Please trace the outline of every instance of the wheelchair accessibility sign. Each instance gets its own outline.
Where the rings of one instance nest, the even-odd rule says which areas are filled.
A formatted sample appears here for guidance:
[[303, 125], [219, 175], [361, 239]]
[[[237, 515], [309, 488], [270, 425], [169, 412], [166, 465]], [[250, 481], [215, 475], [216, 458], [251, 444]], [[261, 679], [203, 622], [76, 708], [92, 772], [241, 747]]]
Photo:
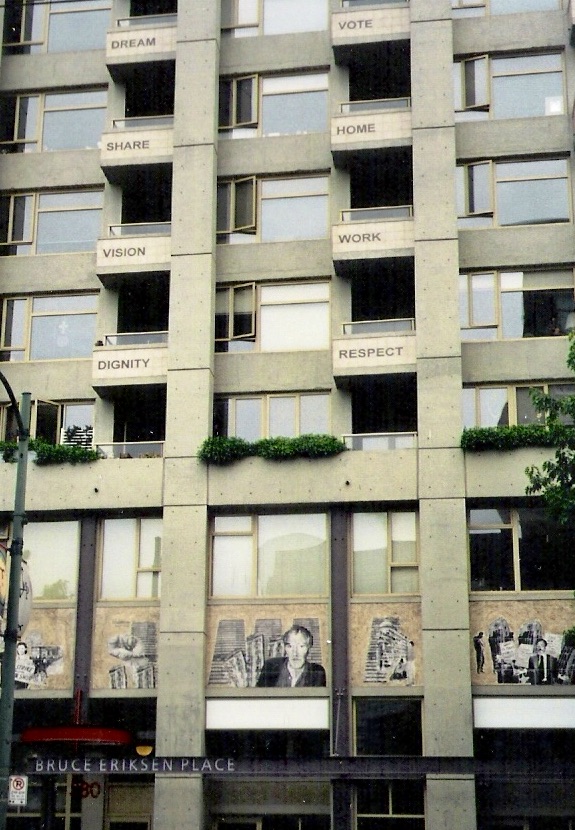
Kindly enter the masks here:
[[28, 776], [22, 775], [11, 775], [9, 778], [9, 791], [8, 804], [12, 806], [26, 806], [27, 802]]

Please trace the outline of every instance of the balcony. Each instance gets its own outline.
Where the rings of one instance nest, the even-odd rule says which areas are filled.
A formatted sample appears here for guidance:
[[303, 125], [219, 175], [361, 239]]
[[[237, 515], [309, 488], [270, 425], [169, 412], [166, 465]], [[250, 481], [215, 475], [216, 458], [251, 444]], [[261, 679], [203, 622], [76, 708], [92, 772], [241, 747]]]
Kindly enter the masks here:
[[174, 13], [163, 15], [141, 16], [117, 19], [115, 30], [107, 32], [106, 47], [106, 61], [112, 73], [121, 75], [121, 67], [142, 61], [174, 59], [176, 49], [176, 27], [177, 17]]
[[411, 100], [408, 96], [399, 98], [353, 101], [340, 104], [340, 114], [333, 117], [331, 124], [331, 141], [333, 154], [352, 151], [375, 147], [405, 146], [412, 143]]
[[332, 247], [334, 260], [342, 260], [359, 258], [408, 256], [413, 254], [414, 242], [413, 213], [411, 205], [388, 206], [350, 209], [341, 211], [341, 222], [332, 227]]
[[104, 285], [108, 285], [107, 277], [136, 270], [165, 270], [169, 269], [171, 250], [171, 222], [144, 222], [113, 225], [108, 226], [108, 238], [97, 240], [96, 265], [97, 273]]
[[399, 450], [412, 449], [417, 447], [417, 433], [412, 432], [394, 433], [371, 433], [344, 435], [342, 437], [348, 449], [353, 450], [371, 451], [376, 450]]
[[410, 27], [410, 16], [409, 3], [404, 0], [381, 0], [368, 4], [359, 0], [343, 0], [343, 11], [332, 13], [332, 40], [334, 49], [337, 55], [338, 47], [342, 47], [385, 40], [405, 39], [409, 37]]
[[414, 372], [416, 360], [415, 320], [411, 318], [389, 320], [370, 320], [345, 323], [343, 327], [344, 336], [334, 338], [332, 346], [333, 371], [335, 379], [354, 375], [397, 372], [403, 367], [404, 371]]
[[102, 134], [100, 159], [102, 167], [110, 179], [115, 167], [122, 167], [136, 164], [171, 163], [173, 151], [173, 115], [152, 116], [118, 119], [113, 122], [113, 130]]
[[139, 383], [151, 384], [166, 381], [168, 350], [167, 346], [168, 332], [128, 332], [108, 335], [96, 345], [93, 355], [92, 380], [94, 388], [98, 391], [103, 388], [111, 386]]
[[103, 444], [98, 444], [97, 448], [103, 459], [163, 458], [164, 441], [149, 441], [147, 442], [123, 442]]

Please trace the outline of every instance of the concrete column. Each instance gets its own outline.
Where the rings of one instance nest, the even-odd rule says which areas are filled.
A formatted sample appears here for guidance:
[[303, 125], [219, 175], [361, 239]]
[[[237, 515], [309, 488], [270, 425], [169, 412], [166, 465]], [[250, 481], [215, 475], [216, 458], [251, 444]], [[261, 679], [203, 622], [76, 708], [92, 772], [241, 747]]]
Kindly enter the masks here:
[[[463, 456], [458, 446], [461, 432], [461, 350], [458, 319], [458, 238], [454, 207], [455, 137], [452, 83], [452, 14], [450, 0], [411, 0], [411, 18], [413, 149], [417, 341], [419, 505], [420, 527], [420, 574], [422, 601], [424, 704], [423, 720], [424, 754], [432, 756], [468, 756], [473, 754], [472, 717], [469, 664], [469, 624]], [[429, 830], [452, 828], [476, 828], [474, 778], [431, 776], [427, 777], [426, 826]]]

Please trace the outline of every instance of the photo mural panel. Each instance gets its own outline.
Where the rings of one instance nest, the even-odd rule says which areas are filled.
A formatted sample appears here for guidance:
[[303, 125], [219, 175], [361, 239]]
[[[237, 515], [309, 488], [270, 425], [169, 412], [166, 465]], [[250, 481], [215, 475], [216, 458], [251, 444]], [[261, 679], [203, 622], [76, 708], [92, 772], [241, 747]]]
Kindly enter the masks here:
[[208, 609], [207, 685], [241, 688], [283, 688], [326, 687], [330, 660], [326, 604], [297, 604], [277, 603], [273, 605], [245, 605], [219, 606]]
[[473, 684], [481, 685], [506, 684], [538, 685], [575, 685], [575, 637], [563, 633], [575, 625], [575, 603], [571, 600], [508, 600], [471, 602], [470, 607], [471, 632], [470, 651]]
[[352, 604], [350, 610], [350, 641], [351, 685], [356, 686], [379, 684], [398, 686], [420, 685], [423, 683], [421, 653], [421, 613], [419, 601], [411, 603], [362, 603]]
[[17, 645], [15, 669], [15, 689], [36, 689], [67, 690], [72, 688], [75, 627], [75, 608], [34, 608], [28, 625]]
[[151, 607], [97, 607], [95, 616], [91, 687], [95, 689], [114, 689], [157, 688], [157, 644], [159, 625], [159, 606]]

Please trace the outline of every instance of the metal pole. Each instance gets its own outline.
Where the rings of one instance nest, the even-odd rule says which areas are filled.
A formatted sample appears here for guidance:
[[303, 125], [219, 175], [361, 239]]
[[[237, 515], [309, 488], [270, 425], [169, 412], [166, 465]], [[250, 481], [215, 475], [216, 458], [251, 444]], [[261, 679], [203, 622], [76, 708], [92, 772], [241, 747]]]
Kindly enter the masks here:
[[2, 685], [0, 700], [0, 830], [5, 830], [6, 826], [9, 778], [10, 773], [14, 704], [16, 650], [17, 644], [23, 544], [23, 529], [25, 522], [25, 496], [31, 398], [30, 393], [26, 392], [22, 395], [21, 409], [19, 411], [13, 392], [4, 376], [0, 371], [0, 380], [8, 392], [18, 424], [18, 440], [16, 482], [13, 521], [12, 542], [10, 548], [10, 568], [1, 681]]

